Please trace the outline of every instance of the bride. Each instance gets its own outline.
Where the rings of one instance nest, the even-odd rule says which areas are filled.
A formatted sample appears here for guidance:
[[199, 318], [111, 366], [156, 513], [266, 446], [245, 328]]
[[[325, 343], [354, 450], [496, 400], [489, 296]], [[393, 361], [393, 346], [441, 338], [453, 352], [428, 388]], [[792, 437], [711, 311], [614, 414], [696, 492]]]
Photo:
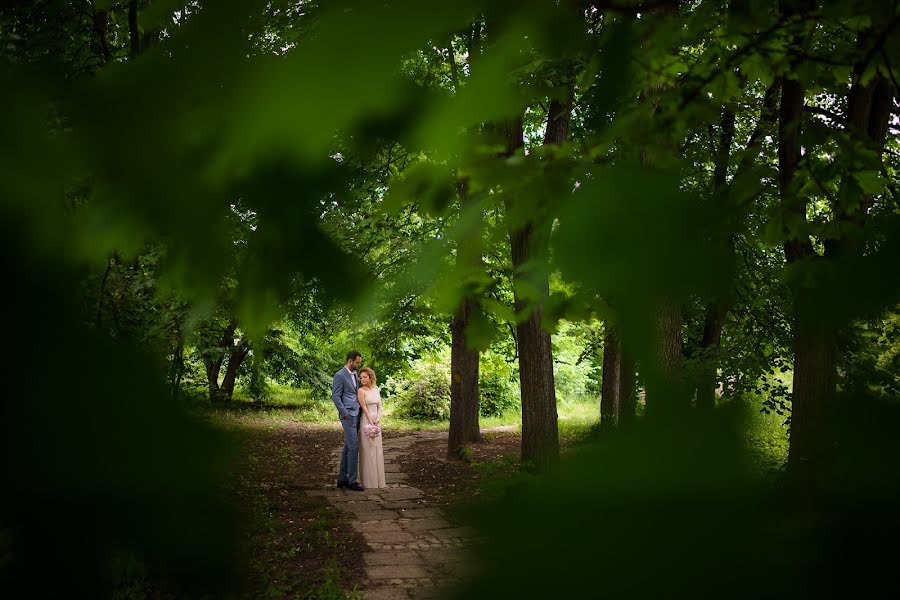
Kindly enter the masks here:
[[359, 457], [359, 480], [366, 489], [386, 487], [380, 420], [382, 411], [380, 392], [376, 384], [376, 377], [374, 371], [367, 366], [359, 370], [360, 386], [358, 393], [358, 398], [364, 417], [360, 430]]

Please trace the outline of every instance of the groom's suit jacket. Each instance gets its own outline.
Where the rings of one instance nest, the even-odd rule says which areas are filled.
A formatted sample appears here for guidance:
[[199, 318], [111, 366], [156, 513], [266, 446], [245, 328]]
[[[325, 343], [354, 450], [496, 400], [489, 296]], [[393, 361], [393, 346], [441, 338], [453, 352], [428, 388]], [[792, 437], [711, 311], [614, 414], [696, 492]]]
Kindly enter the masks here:
[[357, 416], [360, 411], [360, 406], [357, 397], [357, 388], [353, 379], [347, 368], [343, 367], [334, 375], [332, 390], [332, 399], [341, 417], [347, 414]]

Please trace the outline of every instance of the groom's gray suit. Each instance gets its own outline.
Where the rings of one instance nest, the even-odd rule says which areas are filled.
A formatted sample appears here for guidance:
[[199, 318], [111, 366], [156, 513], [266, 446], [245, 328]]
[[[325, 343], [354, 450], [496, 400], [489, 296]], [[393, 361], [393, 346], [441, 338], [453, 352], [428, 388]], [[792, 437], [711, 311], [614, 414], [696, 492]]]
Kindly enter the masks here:
[[358, 451], [359, 419], [360, 407], [357, 397], [358, 384], [355, 373], [351, 373], [345, 365], [334, 376], [332, 388], [332, 399], [338, 411], [344, 431], [344, 445], [342, 451], [338, 480], [347, 482], [351, 484], [357, 481], [358, 475]]

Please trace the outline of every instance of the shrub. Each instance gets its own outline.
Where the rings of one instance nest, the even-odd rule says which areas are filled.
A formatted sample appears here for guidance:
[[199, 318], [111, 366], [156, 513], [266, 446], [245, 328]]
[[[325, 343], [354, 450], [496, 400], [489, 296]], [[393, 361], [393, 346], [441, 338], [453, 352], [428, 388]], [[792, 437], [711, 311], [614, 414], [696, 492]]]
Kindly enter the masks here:
[[599, 364], [595, 364], [593, 353], [590, 346], [590, 341], [585, 326], [562, 322], [557, 333], [553, 335], [554, 375], [557, 400], [562, 401], [572, 398], [599, 392], [599, 379], [600, 371]]
[[436, 420], [445, 420], [449, 418], [450, 410], [450, 382], [449, 367], [440, 363], [428, 361], [419, 361], [414, 365], [412, 374], [407, 378], [392, 382], [393, 391], [392, 396], [399, 416], [417, 419]]
[[480, 391], [479, 410], [480, 415], [484, 417], [500, 417], [507, 411], [517, 409], [519, 405], [518, 388], [517, 383], [513, 376], [512, 369], [506, 362], [490, 355], [482, 357], [479, 373], [479, 387]]

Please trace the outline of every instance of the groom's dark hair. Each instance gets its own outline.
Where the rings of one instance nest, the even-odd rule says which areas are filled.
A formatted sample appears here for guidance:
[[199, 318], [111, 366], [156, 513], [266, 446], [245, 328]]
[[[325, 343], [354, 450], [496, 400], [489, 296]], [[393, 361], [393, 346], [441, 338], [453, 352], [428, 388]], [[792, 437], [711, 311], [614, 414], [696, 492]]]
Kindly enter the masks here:
[[356, 358], [361, 356], [360, 352], [356, 350], [350, 350], [352, 351], [348, 352], [347, 357], [345, 362], [349, 362], [356, 359]]

